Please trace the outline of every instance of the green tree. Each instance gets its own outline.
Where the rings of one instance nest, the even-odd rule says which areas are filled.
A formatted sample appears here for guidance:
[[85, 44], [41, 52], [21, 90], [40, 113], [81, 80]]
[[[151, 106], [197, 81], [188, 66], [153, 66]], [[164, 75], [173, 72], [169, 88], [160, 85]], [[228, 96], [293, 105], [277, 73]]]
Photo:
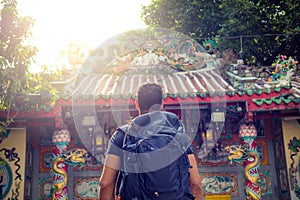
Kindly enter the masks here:
[[21, 110], [24, 111], [38, 110], [42, 108], [53, 106], [57, 95], [57, 90], [52, 87], [50, 83], [55, 75], [45, 71], [39, 74], [34, 74], [29, 72], [29, 68], [34, 62], [34, 58], [37, 52], [37, 49], [29, 44], [28, 39], [32, 35], [31, 30], [34, 24], [34, 20], [29, 17], [19, 17], [17, 9], [17, 0], [2, 0], [0, 6], [1, 17], [0, 20], [0, 69], [0, 110], [3, 115], [0, 119], [0, 138], [6, 131], [6, 129]]
[[218, 20], [220, 11], [218, 6], [221, 2], [221, 0], [215, 0], [211, 1], [199, 0], [198, 1], [192, 0], [184, 0], [180, 1], [176, 0], [153, 0], [149, 5], [142, 8], [142, 18], [146, 24], [152, 27], [158, 27], [165, 28], [173, 30], [180, 32], [184, 34], [190, 35], [196, 38], [202, 38], [213, 37], [217, 36], [217, 32], [220, 27]]
[[291, 56], [295, 56], [299, 61], [300, 55], [298, 42], [300, 38], [300, 14], [299, 10], [300, 6], [300, 1], [284, 0], [269, 0], [265, 1], [261, 0], [214, 0], [210, 1], [200, 0], [153, 0], [148, 6], [143, 7], [141, 16], [145, 23], [151, 27], [160, 27], [167, 28], [187, 34], [201, 43], [207, 39], [215, 38], [217, 40], [220, 50], [231, 48], [241, 56], [248, 64], [263, 65], [270, 65], [279, 54], [285, 54]]

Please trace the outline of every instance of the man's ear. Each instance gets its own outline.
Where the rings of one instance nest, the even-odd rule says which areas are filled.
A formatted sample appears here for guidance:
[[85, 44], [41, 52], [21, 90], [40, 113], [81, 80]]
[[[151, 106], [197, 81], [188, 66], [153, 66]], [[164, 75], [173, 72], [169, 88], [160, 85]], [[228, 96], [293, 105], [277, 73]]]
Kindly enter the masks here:
[[135, 101], [135, 105], [136, 109], [139, 109], [140, 108], [139, 105], [137, 98]]

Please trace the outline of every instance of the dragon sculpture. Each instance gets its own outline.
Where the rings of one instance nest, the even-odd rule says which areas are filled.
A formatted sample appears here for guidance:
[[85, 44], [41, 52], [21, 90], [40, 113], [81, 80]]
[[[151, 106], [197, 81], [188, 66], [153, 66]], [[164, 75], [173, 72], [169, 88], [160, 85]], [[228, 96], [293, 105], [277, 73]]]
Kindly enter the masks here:
[[255, 136], [252, 134], [241, 134], [241, 131], [240, 134], [242, 141], [240, 145], [233, 145], [225, 147], [225, 150], [229, 152], [229, 154], [228, 158], [231, 164], [234, 163], [232, 162], [238, 163], [244, 166], [244, 175], [246, 179], [246, 187], [245, 191], [246, 197], [247, 200], [260, 200], [262, 194], [261, 190], [260, 183], [261, 180], [259, 176], [258, 169], [260, 165], [259, 154], [257, 150], [255, 141], [254, 140]]
[[295, 195], [299, 200], [300, 198], [300, 190], [299, 183], [298, 185], [300, 179], [299, 174], [299, 164], [298, 162], [298, 167], [294, 165], [296, 165], [296, 163], [294, 157], [297, 156], [300, 148], [300, 139], [293, 137], [293, 139], [289, 141], [288, 146], [289, 151], [290, 149], [290, 158], [292, 161], [289, 168], [289, 173], [291, 190], [295, 193]]
[[276, 68], [275, 69], [272, 73], [272, 75], [270, 76], [268, 81], [272, 83], [278, 84], [279, 83], [284, 86], [289, 85], [291, 80], [291, 77], [296, 73], [298, 61], [291, 57], [292, 56], [288, 57], [285, 55], [278, 55], [276, 61], [271, 65]]
[[68, 165], [75, 166], [82, 166], [85, 162], [85, 156], [87, 155], [87, 151], [84, 149], [74, 149], [67, 151], [67, 146], [70, 140], [69, 132], [65, 130], [57, 131], [53, 136], [53, 141], [56, 145], [54, 148], [54, 155], [51, 172], [53, 181], [52, 186], [52, 200], [68, 200], [68, 191], [67, 187], [68, 177]]

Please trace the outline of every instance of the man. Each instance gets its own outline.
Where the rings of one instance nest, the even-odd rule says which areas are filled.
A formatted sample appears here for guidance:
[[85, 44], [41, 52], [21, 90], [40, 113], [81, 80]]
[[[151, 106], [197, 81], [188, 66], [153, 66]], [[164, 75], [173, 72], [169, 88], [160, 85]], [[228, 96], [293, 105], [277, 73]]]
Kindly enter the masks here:
[[[176, 130], [181, 130], [185, 134], [184, 128], [175, 114], [161, 111], [162, 107], [163, 91], [161, 86], [155, 83], [147, 83], [140, 87], [137, 93], [136, 107], [139, 111], [139, 116], [134, 119], [129, 132], [133, 132], [133, 134], [144, 134], [144, 132], [151, 133], [156, 131], [157, 127], [160, 127], [164, 130], [175, 129], [171, 126], [176, 126]], [[99, 195], [100, 200], [115, 200], [115, 190], [118, 180], [119, 172], [124, 170], [123, 162], [124, 158], [124, 140], [129, 133], [126, 132], [129, 126], [126, 126], [125, 130], [119, 129], [115, 133], [110, 140], [102, 175], [101, 174], [100, 183]], [[202, 188], [197, 166], [196, 159], [189, 145], [185, 150], [188, 154], [187, 158], [190, 166], [186, 174], [189, 174], [189, 189], [196, 200], [202, 200]], [[127, 194], [127, 196], [120, 199], [134, 199], [134, 196], [129, 196], [132, 194]], [[155, 168], [155, 163], [158, 163], [153, 161], [153, 165], [147, 165], [148, 168], [151, 167]], [[146, 198], [136, 198], [140, 200], [147, 200], [152, 198], [148, 197]], [[169, 199], [161, 197], [157, 199]], [[166, 160], [166, 157], [160, 160]], [[153, 156], [157, 158], [161, 156]], [[166, 180], [169, 177], [165, 177]]]

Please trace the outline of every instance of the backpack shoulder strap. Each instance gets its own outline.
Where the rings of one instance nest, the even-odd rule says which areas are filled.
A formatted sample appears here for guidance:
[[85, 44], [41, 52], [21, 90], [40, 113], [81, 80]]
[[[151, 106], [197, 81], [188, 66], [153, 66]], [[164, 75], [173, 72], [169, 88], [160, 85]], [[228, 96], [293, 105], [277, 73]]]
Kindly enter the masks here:
[[126, 125], [123, 125], [117, 128], [117, 130], [123, 132], [125, 134], [126, 133], [129, 126], [129, 124], [124, 124]]
[[[120, 189], [123, 178], [123, 172], [121, 171], [119, 171], [117, 180], [115, 188], [115, 195], [118, 197], [120, 194]], [[117, 131], [120, 131], [118, 132], [123, 133], [123, 140], [124, 142], [125, 135], [129, 125], [127, 124], [124, 125], [119, 127], [118, 126]]]

